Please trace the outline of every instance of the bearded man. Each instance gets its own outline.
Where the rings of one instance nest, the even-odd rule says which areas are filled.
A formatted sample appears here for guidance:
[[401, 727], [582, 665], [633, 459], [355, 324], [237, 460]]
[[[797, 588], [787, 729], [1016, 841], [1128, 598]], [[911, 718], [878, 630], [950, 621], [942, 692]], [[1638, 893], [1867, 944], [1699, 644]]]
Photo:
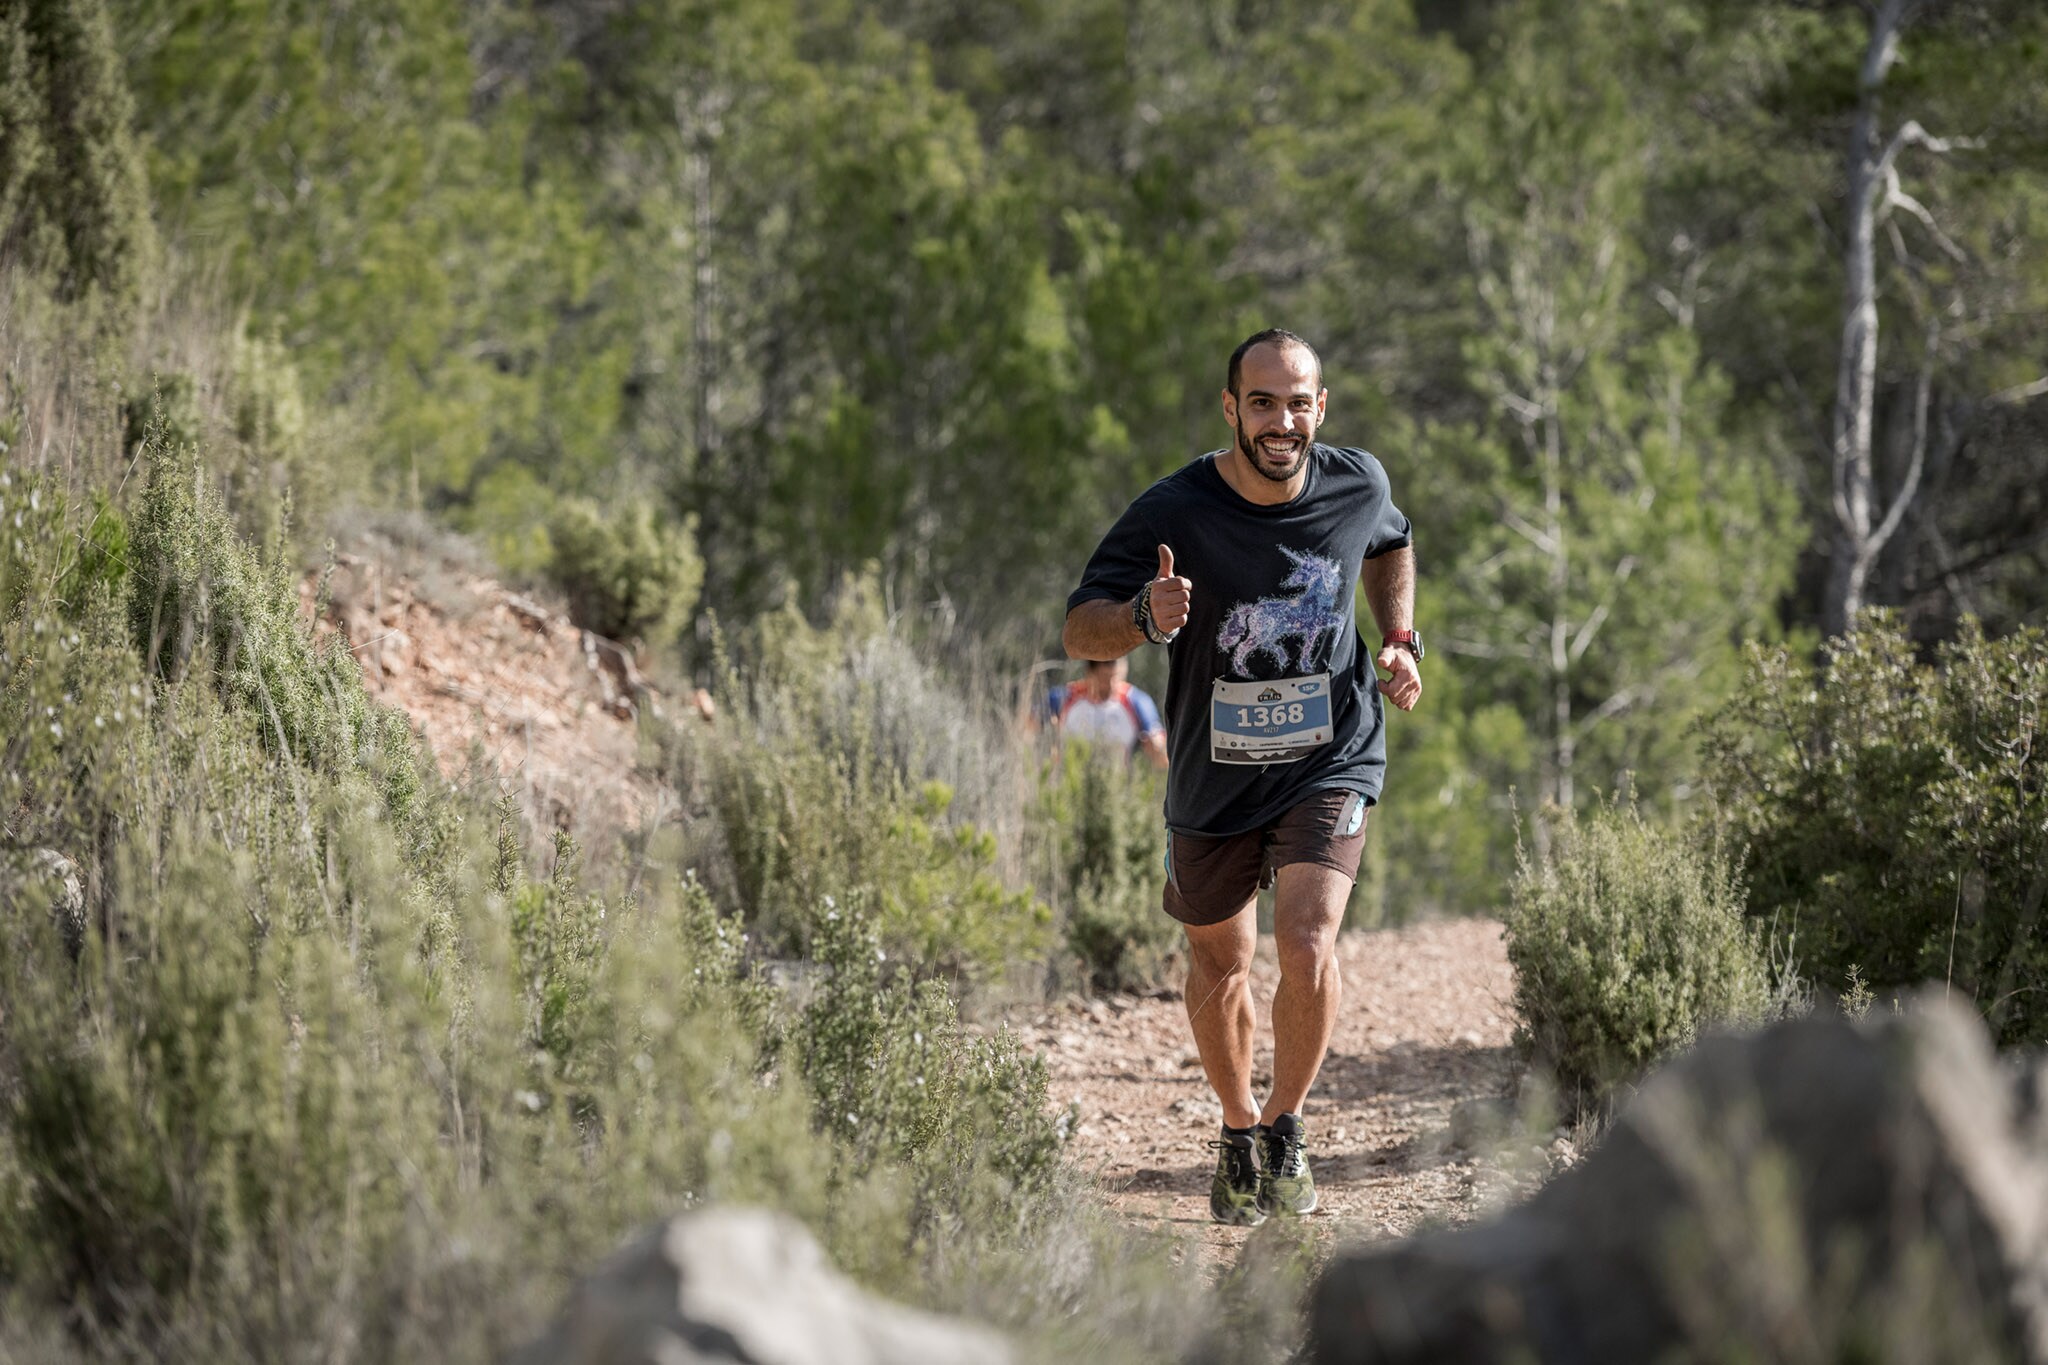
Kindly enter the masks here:
[[[1386, 761], [1382, 696], [1404, 711], [1420, 699], [1422, 642], [1413, 622], [1414, 568], [1410, 521], [1395, 507], [1382, 465], [1366, 451], [1316, 441], [1329, 402], [1316, 352], [1295, 333], [1273, 328], [1248, 337], [1231, 355], [1221, 405], [1235, 444], [1197, 458], [1140, 494], [1104, 536], [1069, 601], [1063, 641], [1070, 658], [1116, 660], [1149, 642], [1169, 647], [1167, 880], [1162, 909], [1183, 926], [1188, 946], [1187, 1014], [1205, 1073], [1224, 1110], [1209, 1207], [1218, 1222], [1252, 1225], [1275, 1213], [1306, 1214], [1317, 1206], [1302, 1111], [1326, 1052], [1342, 995], [1335, 941], [1362, 852], [1366, 815], [1379, 798]], [[1254, 1012], [1248, 979], [1257, 939], [1255, 901], [1261, 886], [1272, 886], [1280, 984], [1273, 1003], [1274, 1077], [1263, 1102], [1253, 1091]], [[1358, 639], [1355, 585], [1360, 585], [1383, 639], [1375, 655]]]

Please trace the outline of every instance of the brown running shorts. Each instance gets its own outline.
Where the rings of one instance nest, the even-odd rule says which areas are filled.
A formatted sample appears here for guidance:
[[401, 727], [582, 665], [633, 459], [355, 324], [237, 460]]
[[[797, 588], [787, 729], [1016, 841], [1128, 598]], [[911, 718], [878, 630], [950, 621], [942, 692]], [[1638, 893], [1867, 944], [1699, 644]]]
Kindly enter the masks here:
[[1261, 887], [1270, 886], [1279, 867], [1294, 863], [1315, 863], [1335, 870], [1356, 881], [1364, 841], [1368, 803], [1360, 793], [1341, 789], [1318, 792], [1295, 805], [1266, 827], [1230, 836], [1210, 837], [1169, 832], [1163, 908], [1169, 916], [1187, 925], [1204, 926], [1223, 922], [1242, 910]]

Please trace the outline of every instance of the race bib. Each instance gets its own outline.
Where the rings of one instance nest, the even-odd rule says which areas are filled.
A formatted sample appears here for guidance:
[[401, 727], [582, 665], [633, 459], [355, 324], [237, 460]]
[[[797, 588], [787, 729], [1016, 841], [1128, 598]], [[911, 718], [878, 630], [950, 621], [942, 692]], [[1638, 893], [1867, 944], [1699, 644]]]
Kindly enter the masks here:
[[1329, 673], [1251, 683], [1215, 680], [1212, 695], [1211, 755], [1214, 762], [1259, 765], [1297, 762], [1331, 741], [1333, 731]]

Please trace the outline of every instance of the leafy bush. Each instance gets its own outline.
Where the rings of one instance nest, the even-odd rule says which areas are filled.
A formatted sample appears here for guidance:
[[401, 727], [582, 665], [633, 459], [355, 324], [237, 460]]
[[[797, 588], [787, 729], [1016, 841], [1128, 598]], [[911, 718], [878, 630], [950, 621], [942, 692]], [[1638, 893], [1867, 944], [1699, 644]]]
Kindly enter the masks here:
[[2048, 901], [2048, 761], [2042, 742], [2044, 705], [2048, 705], [2048, 634], [2033, 628], [1993, 641], [1972, 621], [1927, 664], [1920, 662], [1896, 617], [1873, 612], [1816, 664], [1777, 650], [1752, 652], [1745, 689], [1710, 718], [1704, 735], [1708, 779], [1736, 836], [1745, 841], [1749, 910], [1792, 927], [1807, 971], [1839, 994], [1851, 991], [1852, 977], [1883, 993], [1939, 978], [1970, 994], [2004, 1043], [2048, 1040], [2048, 936], [2043, 933], [2044, 901]]
[[1769, 1003], [1767, 972], [1758, 939], [1744, 920], [1740, 876], [1718, 846], [1700, 848], [1677, 834], [1648, 825], [1634, 807], [1600, 808], [1584, 818], [1555, 814], [1548, 855], [1539, 861], [1525, 855], [1513, 888], [1506, 924], [1507, 951], [1517, 976], [1515, 997], [1523, 1046], [1586, 1108], [1599, 1108], [1623, 1085], [1658, 1060], [1690, 1044], [1702, 1027], [1759, 1020]]
[[838, 1139], [842, 1176], [892, 1156], [909, 1166], [912, 1226], [920, 1236], [956, 1238], [962, 1226], [1014, 1226], [1056, 1184], [1062, 1140], [1047, 1103], [1047, 1076], [1042, 1060], [1022, 1054], [1009, 1034], [977, 1035], [962, 1028], [953, 1000], [939, 980], [915, 981], [909, 972], [892, 970], [866, 895], [827, 904], [816, 935], [816, 959], [827, 971], [823, 988], [806, 1010], [797, 1036], [799, 1061], [814, 1099], [816, 1122]]
[[134, 101], [123, 77], [123, 54], [106, 6], [67, 2], [9, 11], [0, 18], [0, 121], [8, 130], [0, 151], [0, 215], [7, 255], [49, 272], [67, 298], [104, 294], [124, 308], [132, 304], [148, 275], [156, 245], [144, 159], [132, 129]]
[[129, 538], [128, 624], [131, 644], [157, 678], [173, 684], [192, 672], [211, 683], [235, 712], [251, 720], [266, 747], [329, 772], [352, 767], [378, 771], [380, 793], [395, 818], [404, 819], [418, 792], [419, 760], [409, 727], [400, 713], [372, 706], [362, 688], [357, 663], [338, 641], [317, 649], [306, 643], [292, 567], [281, 559], [268, 563], [242, 540], [191, 446], [171, 444], [158, 424], [146, 442], [154, 457], [147, 486]]
[[749, 923], [774, 951], [807, 956], [824, 902], [872, 893], [882, 939], [889, 948], [921, 969], [987, 980], [1037, 958], [1045, 943], [1050, 910], [1027, 890], [1011, 890], [995, 872], [996, 844], [990, 832], [945, 819], [952, 793], [936, 781], [907, 793], [897, 776], [798, 750], [729, 743], [714, 751], [716, 805]]
[[1048, 867], [1053, 899], [1063, 912], [1066, 942], [1094, 987], [1105, 990], [1144, 990], [1162, 985], [1183, 941], [1179, 926], [1161, 910], [1165, 832], [1161, 817], [1161, 779], [1155, 770], [1115, 762], [1068, 744], [1060, 762], [1044, 769], [1033, 834]]
[[1004, 874], [1004, 852], [997, 830], [957, 811], [963, 793], [947, 777], [967, 783], [967, 804], [995, 815], [1016, 797], [1003, 790], [1010, 759], [1003, 730], [934, 679], [934, 669], [881, 618], [873, 586], [855, 583], [843, 594], [828, 628], [816, 630], [792, 610], [764, 623], [751, 673], [727, 669], [719, 730], [708, 738], [687, 737], [676, 762], [684, 785], [701, 780], [706, 790], [699, 840], [719, 843], [745, 919], [772, 952], [811, 953], [823, 905], [866, 897], [884, 950], [921, 973], [938, 972], [984, 982], [1039, 963], [1048, 944], [1051, 910], [1027, 889], [1014, 888]]
[[659, 520], [652, 504], [636, 498], [609, 518], [588, 500], [570, 500], [562, 504], [547, 528], [552, 549], [547, 574], [568, 598], [571, 617], [579, 626], [616, 641], [638, 640], [657, 651], [673, 643], [695, 606], [704, 568], [694, 549], [692, 530]]
[[346, 457], [341, 421], [331, 414], [317, 421], [304, 399], [301, 378], [287, 346], [275, 339], [251, 334], [244, 318], [219, 337], [192, 318], [152, 317], [140, 348], [150, 357], [137, 374], [115, 390], [122, 448], [130, 454], [202, 449], [241, 531], [262, 545], [280, 544], [292, 535], [294, 512], [305, 510], [323, 518], [337, 498], [362, 472]]

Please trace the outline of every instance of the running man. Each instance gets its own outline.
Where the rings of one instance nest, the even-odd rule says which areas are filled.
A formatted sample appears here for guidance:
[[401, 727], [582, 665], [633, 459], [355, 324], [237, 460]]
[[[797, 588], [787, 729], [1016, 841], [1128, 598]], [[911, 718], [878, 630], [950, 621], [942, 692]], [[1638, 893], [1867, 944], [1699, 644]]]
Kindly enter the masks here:
[[[1063, 641], [1070, 658], [1118, 659], [1148, 641], [1169, 645], [1166, 913], [1183, 924], [1190, 953], [1185, 1003], [1200, 1059], [1224, 1112], [1210, 1211], [1219, 1222], [1254, 1225], [1273, 1212], [1305, 1214], [1317, 1206], [1301, 1112], [1326, 1052], [1342, 994], [1334, 941], [1361, 856], [1367, 809], [1377, 801], [1386, 761], [1381, 694], [1405, 711], [1420, 699], [1422, 642], [1413, 625], [1414, 566], [1409, 521], [1394, 507], [1385, 471], [1370, 453], [1315, 442], [1328, 405], [1318, 356], [1300, 336], [1274, 328], [1251, 336], [1231, 355], [1221, 404], [1235, 443], [1192, 462], [1145, 490], [1104, 536], [1069, 602]], [[1282, 979], [1273, 1003], [1274, 1085], [1262, 1104], [1251, 1088], [1255, 1017], [1248, 979], [1257, 939], [1254, 901], [1262, 884], [1275, 887], [1274, 933]], [[1384, 638], [1375, 658], [1356, 632], [1355, 583], [1359, 583]]]
[[1141, 750], [1156, 768], [1165, 770], [1169, 762], [1164, 728], [1151, 696], [1127, 681], [1128, 665], [1122, 657], [1112, 660], [1087, 660], [1082, 679], [1051, 691], [1044, 699], [1045, 713], [1064, 740], [1079, 740], [1125, 758]]

